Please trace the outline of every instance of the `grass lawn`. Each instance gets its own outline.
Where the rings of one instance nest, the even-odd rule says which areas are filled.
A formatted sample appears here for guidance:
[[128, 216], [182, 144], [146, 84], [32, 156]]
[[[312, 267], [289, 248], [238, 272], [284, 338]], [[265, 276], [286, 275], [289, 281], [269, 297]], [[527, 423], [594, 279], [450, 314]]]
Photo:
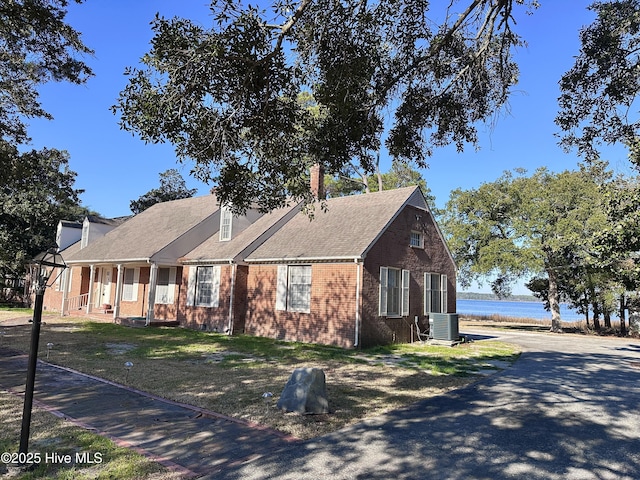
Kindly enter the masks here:
[[[226, 335], [178, 328], [133, 328], [66, 317], [44, 316], [41, 330], [39, 359], [46, 359], [48, 342], [53, 344], [48, 361], [177, 401], [268, 426], [299, 438], [308, 439], [330, 432], [359, 421], [468, 384], [476, 380], [479, 372], [497, 368], [502, 362], [513, 362], [519, 355], [518, 347], [498, 342], [482, 341], [451, 347], [428, 346], [418, 343], [358, 350], [288, 342], [242, 335], [230, 337]], [[305, 416], [277, 411], [275, 405], [292, 371], [300, 366], [321, 368], [326, 375], [330, 414]], [[29, 347], [30, 326], [4, 327], [3, 345], [27, 352]], [[262, 394], [272, 392], [271, 408], [266, 408]], [[9, 409], [16, 418], [21, 415], [20, 406], [11, 404]], [[0, 431], [0, 446], [7, 446], [7, 430]], [[115, 478], [159, 478], [144, 474]], [[60, 435], [53, 429], [48, 441], [54, 441]], [[127, 375], [124, 362], [133, 362], [133, 367]], [[7, 317], [7, 312], [0, 312], [0, 321]]]

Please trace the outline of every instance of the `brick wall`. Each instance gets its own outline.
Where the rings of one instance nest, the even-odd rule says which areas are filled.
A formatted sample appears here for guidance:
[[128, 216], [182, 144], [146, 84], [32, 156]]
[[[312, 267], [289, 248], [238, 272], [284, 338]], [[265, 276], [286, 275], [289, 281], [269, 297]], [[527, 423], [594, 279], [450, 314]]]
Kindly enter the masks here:
[[224, 332], [228, 331], [229, 323], [229, 311], [231, 287], [231, 272], [232, 266], [228, 265], [221, 265], [220, 282], [218, 307], [210, 307], [188, 306], [187, 302], [189, 270], [197, 267], [193, 266], [183, 268], [181, 281], [183, 286], [180, 290], [177, 318], [184, 327], [195, 329], [204, 329], [209, 331]]
[[[408, 205], [389, 227], [368, 253], [364, 263], [363, 282], [362, 347], [380, 344], [410, 342], [416, 314], [423, 322], [424, 300], [424, 272], [447, 274], [448, 312], [455, 312], [456, 294], [455, 266], [451, 260], [437, 232], [432, 216], [421, 210]], [[378, 316], [380, 266], [410, 270], [409, 315], [405, 317], [394, 318]], [[424, 240], [424, 248], [417, 248], [409, 246], [411, 230], [422, 232]]]
[[[121, 301], [119, 315], [121, 317], [146, 317], [148, 306], [148, 292], [150, 276], [150, 267], [141, 267], [140, 269], [137, 296], [137, 301]], [[177, 273], [175, 277], [179, 277]], [[115, 296], [115, 288], [113, 292]]]
[[245, 326], [245, 332], [252, 335], [295, 341], [352, 347], [354, 343], [355, 327], [355, 298], [357, 265], [350, 263], [317, 263], [312, 265], [311, 278], [311, 294], [310, 313], [293, 312], [276, 310], [276, 295], [277, 265], [251, 265], [248, 270], [247, 283], [247, 302]]

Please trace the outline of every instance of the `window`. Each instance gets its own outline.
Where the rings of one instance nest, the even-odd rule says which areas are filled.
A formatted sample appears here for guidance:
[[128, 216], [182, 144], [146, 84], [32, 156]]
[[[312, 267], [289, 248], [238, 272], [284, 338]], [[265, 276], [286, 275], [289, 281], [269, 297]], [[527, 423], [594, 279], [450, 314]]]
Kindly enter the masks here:
[[189, 273], [189, 279], [187, 295], [187, 306], [193, 306], [210, 307], [217, 308], [219, 304], [220, 274], [221, 270], [220, 266], [198, 266], [196, 267], [191, 267]]
[[311, 285], [311, 266], [295, 266], [279, 265], [277, 275], [276, 309], [307, 313], [310, 313]]
[[158, 268], [156, 284], [155, 304], [174, 304], [174, 299], [175, 285], [176, 267], [170, 268]]
[[227, 241], [231, 239], [232, 227], [232, 212], [225, 207], [223, 207], [221, 211], [220, 231], [220, 235], [219, 240], [222, 241]]
[[425, 273], [425, 292], [424, 296], [425, 300], [425, 314], [432, 313], [446, 313], [447, 309], [447, 276], [442, 274], [434, 273]]
[[89, 237], [89, 224], [86, 220], [83, 224], [82, 230], [81, 245], [81, 249], [84, 248], [88, 245]]
[[409, 295], [410, 273], [408, 270], [401, 270], [396, 268], [386, 267], [380, 267], [380, 274], [379, 309], [379, 316], [407, 316], [409, 313]]
[[140, 268], [125, 268], [124, 271], [123, 280], [122, 301], [137, 301]]
[[411, 230], [410, 239], [410, 246], [413, 247], [419, 248], [423, 248], [423, 237], [422, 232], [412, 231]]
[[202, 266], [197, 268], [196, 281], [196, 292], [195, 305], [209, 307], [218, 307], [220, 271], [220, 267], [206, 266]]

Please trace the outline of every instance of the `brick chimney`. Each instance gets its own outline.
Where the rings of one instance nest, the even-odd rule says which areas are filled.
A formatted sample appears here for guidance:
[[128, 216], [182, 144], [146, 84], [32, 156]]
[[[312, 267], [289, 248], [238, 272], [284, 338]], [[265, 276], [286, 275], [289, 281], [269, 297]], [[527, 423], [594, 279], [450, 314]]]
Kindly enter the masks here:
[[314, 164], [310, 169], [310, 188], [313, 195], [318, 199], [325, 199], [324, 182], [324, 171], [323, 167], [319, 164]]

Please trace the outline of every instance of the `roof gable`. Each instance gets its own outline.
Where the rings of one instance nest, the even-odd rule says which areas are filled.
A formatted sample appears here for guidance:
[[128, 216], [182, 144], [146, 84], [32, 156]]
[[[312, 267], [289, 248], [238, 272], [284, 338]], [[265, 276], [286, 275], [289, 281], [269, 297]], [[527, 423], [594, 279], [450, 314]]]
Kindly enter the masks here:
[[298, 212], [298, 205], [291, 205], [273, 211], [259, 217], [239, 231], [234, 227], [231, 240], [226, 241], [220, 240], [219, 235], [213, 235], [204, 242], [188, 253], [181, 259], [181, 263], [188, 263], [225, 262], [243, 260], [245, 256], [262, 243], [276, 230], [290, 218]]
[[312, 220], [302, 212], [298, 214], [279, 230], [268, 240], [247, 257], [247, 261], [299, 261], [317, 259], [335, 259], [362, 258], [370, 247], [399, 213], [405, 205], [409, 204], [427, 210], [427, 205], [423, 195], [418, 187], [406, 187], [399, 189], [330, 199], [326, 201], [327, 211], [322, 211], [318, 207]]
[[[184, 254], [203, 239], [190, 238], [186, 250], [177, 253], [172, 246], [191, 231], [216, 214], [219, 210], [217, 199], [213, 194], [201, 197], [196, 197], [160, 203], [130, 218], [126, 221], [69, 258], [69, 262], [134, 261], [150, 260], [156, 255], [161, 255], [164, 249], [169, 249], [174, 257]], [[213, 221], [217, 230], [217, 222]]]

